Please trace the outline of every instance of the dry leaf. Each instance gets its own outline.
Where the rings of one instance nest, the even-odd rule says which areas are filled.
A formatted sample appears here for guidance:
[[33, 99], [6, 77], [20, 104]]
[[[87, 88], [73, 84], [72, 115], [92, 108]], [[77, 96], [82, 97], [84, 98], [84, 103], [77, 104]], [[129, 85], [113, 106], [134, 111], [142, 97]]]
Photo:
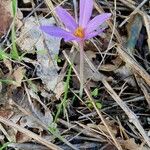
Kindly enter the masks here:
[[124, 80], [129, 84], [135, 87], [136, 85], [134, 78], [132, 77], [132, 73], [131, 72], [126, 65], [124, 66], [122, 66], [115, 70], [114, 73], [118, 75], [120, 77], [120, 81], [121, 79]]
[[96, 52], [92, 51], [88, 50], [90, 51], [87, 51], [85, 52], [87, 56], [89, 59], [90, 60], [92, 61], [93, 58], [96, 58]]
[[15, 85], [18, 87], [22, 86], [21, 85], [22, 80], [24, 76], [25, 71], [24, 68], [25, 67], [19, 67], [18, 69], [14, 71], [13, 75], [15, 79], [16, 83]]
[[12, 11], [11, 6], [11, 0], [6, 0], [8, 1], [4, 0], [0, 0], [0, 37], [5, 34], [6, 34], [7, 31], [10, 26], [12, 21], [12, 17], [11, 12]]
[[[40, 77], [42, 81], [45, 86], [45, 89], [51, 90], [55, 92], [57, 96], [58, 99], [63, 92], [63, 81], [59, 81], [58, 71], [59, 67], [57, 66], [56, 57], [59, 53], [60, 45], [60, 41], [61, 39], [44, 34], [44, 37], [42, 31], [40, 30], [38, 26], [37, 19], [33, 17], [31, 17], [27, 19], [24, 26], [21, 30], [20, 39], [19, 37], [18, 44], [22, 50], [30, 52], [34, 52], [36, 46], [37, 59], [37, 63], [34, 63], [35, 67], [37, 68], [36, 72], [38, 77]], [[55, 22], [53, 18], [47, 19], [43, 17], [38, 19], [41, 25], [54, 25]], [[62, 90], [58, 90], [58, 86], [60, 89]]]
[[122, 141], [121, 140], [121, 144], [124, 150], [150, 150], [150, 148], [145, 146], [144, 147], [142, 143], [141, 145], [135, 143], [135, 139], [131, 138], [130, 139]]
[[[45, 103], [42, 103], [39, 96], [31, 90], [29, 90], [29, 93], [31, 97], [37, 100], [36, 102], [35, 100], [33, 104], [32, 102], [33, 107], [32, 108], [32, 112], [34, 116], [35, 117], [39, 119], [43, 124], [47, 126], [53, 122], [53, 118], [50, 111], [46, 106], [46, 105], [43, 104]], [[41, 109], [45, 110], [41, 112]], [[39, 108], [39, 103], [41, 104]], [[42, 104], [42, 109], [41, 107]]]
[[32, 138], [18, 131], [17, 130], [16, 137], [16, 142], [19, 143], [29, 142], [33, 139]]
[[9, 70], [9, 74], [13, 73], [12, 72], [12, 65], [10, 60], [6, 59], [5, 58], [4, 63]]

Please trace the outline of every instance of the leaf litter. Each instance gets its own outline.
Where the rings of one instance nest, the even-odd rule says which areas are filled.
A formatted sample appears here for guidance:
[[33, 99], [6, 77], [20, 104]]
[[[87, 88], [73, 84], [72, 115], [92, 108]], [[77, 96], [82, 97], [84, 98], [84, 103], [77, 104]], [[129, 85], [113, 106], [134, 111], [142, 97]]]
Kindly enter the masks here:
[[[37, 27], [34, 31], [33, 28], [38, 25], [36, 24], [38, 23], [42, 25], [50, 24], [54, 24], [55, 23], [53, 18], [49, 19], [41, 18], [39, 18], [39, 22], [36, 21], [36, 18], [32, 17], [31, 17], [26, 20], [26, 21], [23, 28], [22, 28], [20, 36], [23, 38], [20, 38], [18, 42], [18, 47], [19, 45], [21, 49], [27, 52], [36, 53], [37, 55], [37, 60], [35, 68], [36, 68], [36, 73], [37, 75], [42, 81], [46, 86], [47, 90], [49, 90], [53, 91], [56, 95], [57, 98], [59, 98], [63, 92], [63, 83], [60, 79], [58, 73], [59, 68], [56, 62], [56, 56], [59, 54], [60, 42], [61, 39], [59, 38], [50, 37], [46, 35], [42, 35], [42, 33], [40, 29]], [[36, 48], [36, 52], [35, 50]]]
[[[85, 42], [84, 69], [84, 93], [82, 98], [78, 97], [80, 83], [78, 79], [80, 67], [79, 50], [76, 43], [65, 42], [60, 38], [56, 38], [42, 33], [39, 27], [41, 25], [61, 25], [54, 10], [57, 4], [61, 5], [65, 8], [72, 14], [78, 9], [76, 1], [54, 1], [54, 3], [46, 0], [42, 2], [36, 1], [18, 1], [18, 8], [16, 21], [15, 21], [17, 40], [16, 39], [17, 48], [22, 56], [20, 60], [13, 60], [10, 54], [11, 46], [11, 39], [9, 36], [12, 21], [11, 8], [11, 4], [9, 0], [7, 1], [2, 1], [1, 22], [1, 34], [0, 73], [1, 82], [0, 103], [0, 145], [10, 142], [7, 149], [24, 149], [29, 150], [34, 147], [36, 149], [69, 149], [101, 149], [148, 150], [150, 145], [149, 138], [149, 93], [150, 91], [149, 84], [149, 43], [150, 35], [149, 30], [150, 26], [149, 11], [150, 4], [147, 0], [141, 1], [122, 0], [116, 1], [94, 1], [94, 11], [92, 17], [102, 12], [112, 13], [112, 17], [107, 23], [102, 25], [107, 29], [102, 35]], [[63, 88], [67, 78], [68, 70], [70, 66], [72, 67], [71, 76], [66, 88]], [[54, 119], [59, 109], [60, 112], [56, 123]], [[63, 102], [64, 107], [60, 111], [58, 106]], [[64, 102], [64, 96], [67, 90], [67, 96]], [[43, 15], [48, 15], [48, 17], [43, 17]], [[47, 14], [52, 11], [51, 15]], [[33, 137], [32, 133], [36, 133]]]

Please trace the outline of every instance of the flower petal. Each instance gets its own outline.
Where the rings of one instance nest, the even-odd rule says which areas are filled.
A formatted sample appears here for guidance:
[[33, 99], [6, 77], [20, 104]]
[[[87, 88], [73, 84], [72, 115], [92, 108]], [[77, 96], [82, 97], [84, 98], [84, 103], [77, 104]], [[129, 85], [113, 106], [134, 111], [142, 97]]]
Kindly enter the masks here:
[[73, 32], [74, 32], [74, 31], [78, 26], [73, 17], [64, 9], [60, 7], [57, 7], [56, 10], [56, 12], [61, 21], [63, 22], [67, 29], [68, 29]]
[[71, 39], [75, 37], [73, 34], [58, 27], [52, 26], [41, 26], [40, 29], [46, 33], [52, 36], [58, 37], [66, 39]]
[[97, 16], [90, 21], [87, 26], [86, 31], [88, 33], [89, 33], [97, 29], [99, 26], [100, 25], [110, 18], [111, 14], [112, 13], [104, 13], [102, 14]]
[[87, 40], [94, 37], [98, 35], [104, 31], [104, 29], [99, 29], [101, 30], [90, 32], [92, 33], [88, 33], [85, 37], [86, 41]]
[[85, 28], [90, 19], [91, 15], [92, 15], [93, 5], [93, 0], [80, 0], [80, 13], [79, 22], [79, 26], [82, 26], [80, 27]]
[[77, 41], [78, 42], [82, 40], [83, 39], [73, 36], [75, 37], [70, 37], [69, 39], [69, 37], [64, 39], [65, 42], [70, 41]]

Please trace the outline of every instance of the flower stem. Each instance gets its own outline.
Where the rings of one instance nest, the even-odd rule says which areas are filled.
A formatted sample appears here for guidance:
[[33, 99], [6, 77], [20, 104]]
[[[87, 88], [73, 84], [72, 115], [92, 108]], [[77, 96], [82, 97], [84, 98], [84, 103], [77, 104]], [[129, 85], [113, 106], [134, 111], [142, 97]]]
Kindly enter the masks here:
[[84, 45], [84, 43], [82, 40], [80, 43], [79, 41], [80, 55], [80, 88], [79, 95], [81, 98], [83, 94], [84, 80], [84, 47], [83, 49]]

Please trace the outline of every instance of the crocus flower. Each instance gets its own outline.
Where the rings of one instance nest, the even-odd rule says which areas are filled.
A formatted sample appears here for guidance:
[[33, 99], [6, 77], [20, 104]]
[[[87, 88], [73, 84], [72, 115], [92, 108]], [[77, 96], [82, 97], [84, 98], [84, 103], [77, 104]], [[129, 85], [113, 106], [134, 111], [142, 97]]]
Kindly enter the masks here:
[[58, 7], [56, 8], [56, 12], [60, 20], [61, 21], [63, 22], [66, 28], [64, 29], [54, 26], [40, 26], [41, 30], [48, 34], [52, 36], [63, 38], [64, 38], [65, 41], [72, 41], [74, 40], [79, 42], [82, 41], [89, 39], [98, 35], [104, 30], [99, 28], [99, 26], [103, 23], [110, 18], [111, 14], [109, 13], [103, 13], [99, 15], [98, 15], [91, 20], [90, 19], [92, 14], [93, 6], [93, 0], [80, 0], [80, 7], [79, 18], [79, 22], [76, 22], [74, 18], [64, 9], [60, 7]]

